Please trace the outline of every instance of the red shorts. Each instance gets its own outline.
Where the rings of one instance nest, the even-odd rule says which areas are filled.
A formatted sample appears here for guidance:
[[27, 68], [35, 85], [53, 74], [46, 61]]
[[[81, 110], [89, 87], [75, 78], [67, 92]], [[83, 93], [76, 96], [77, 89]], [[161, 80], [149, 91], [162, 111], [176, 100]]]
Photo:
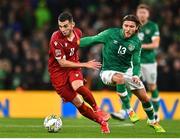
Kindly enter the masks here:
[[[74, 91], [71, 85], [72, 82], [76, 80], [82, 80], [83, 82], [83, 77], [82, 73], [80, 69], [76, 70], [71, 70], [67, 75], [69, 76], [65, 79], [62, 79], [61, 75], [60, 77], [57, 77], [53, 79], [51, 79], [53, 85], [56, 91], [61, 97], [64, 102], [68, 102], [73, 100], [77, 94], [78, 93]], [[66, 80], [66, 83], [64, 85], [60, 84], [58, 84], [59, 82], [59, 80]]]

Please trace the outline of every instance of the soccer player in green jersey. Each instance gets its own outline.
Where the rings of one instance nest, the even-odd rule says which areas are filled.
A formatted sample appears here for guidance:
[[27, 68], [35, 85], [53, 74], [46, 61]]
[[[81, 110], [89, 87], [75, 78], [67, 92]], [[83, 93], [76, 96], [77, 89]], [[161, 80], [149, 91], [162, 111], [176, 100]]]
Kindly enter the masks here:
[[148, 20], [150, 12], [150, 10], [148, 6], [144, 4], [142, 4], [138, 6], [137, 11], [137, 15], [140, 21], [143, 26], [142, 26], [141, 30], [138, 35], [139, 38], [142, 42], [141, 62], [141, 67], [143, 80], [147, 82], [148, 88], [152, 95], [151, 94], [152, 102], [154, 107], [155, 113], [155, 117], [158, 122], [159, 120], [158, 110], [159, 108], [159, 92], [158, 92], [156, 83], [157, 79], [157, 71], [156, 54], [155, 50], [158, 48], [160, 41], [160, 36], [159, 29], [157, 24], [149, 20]]
[[[140, 30], [138, 34], [138, 36], [142, 43], [141, 60], [141, 68], [142, 76], [143, 80], [147, 82], [147, 86], [152, 95], [151, 96], [154, 109], [155, 113], [155, 118], [158, 123], [159, 121], [159, 117], [158, 113], [159, 105], [159, 94], [157, 88], [156, 82], [157, 78], [157, 71], [156, 54], [155, 50], [159, 45], [160, 39], [158, 25], [155, 23], [149, 20], [150, 13], [150, 9], [148, 5], [144, 4], [140, 4], [137, 8], [136, 14], [140, 21], [142, 25]], [[117, 113], [112, 113], [111, 115], [114, 117], [122, 120], [125, 119], [125, 109], [124, 111], [125, 106], [123, 105], [121, 110]]]
[[[129, 101], [128, 92], [127, 94], [126, 84], [139, 99], [142, 103], [143, 108], [147, 115], [148, 119], [148, 124], [154, 128], [156, 132], [165, 132], [165, 130], [155, 121], [153, 107], [151, 103], [150, 99], [147, 95], [146, 91], [143, 84], [139, 78], [140, 70], [140, 59], [141, 47], [141, 43], [137, 35], [139, 29], [140, 23], [136, 16], [132, 15], [128, 15], [123, 18], [122, 28], [111, 28], [104, 31], [94, 36], [85, 37], [80, 40], [80, 47], [90, 46], [101, 43], [104, 44], [103, 51], [102, 50], [103, 57], [102, 70], [100, 76], [104, 84], [111, 85], [116, 85], [117, 92], [125, 106], [130, 119], [134, 123], [138, 121], [139, 119], [136, 114], [131, 107]], [[131, 61], [133, 66], [132, 70], [134, 75], [130, 76], [126, 73], [131, 66]]]

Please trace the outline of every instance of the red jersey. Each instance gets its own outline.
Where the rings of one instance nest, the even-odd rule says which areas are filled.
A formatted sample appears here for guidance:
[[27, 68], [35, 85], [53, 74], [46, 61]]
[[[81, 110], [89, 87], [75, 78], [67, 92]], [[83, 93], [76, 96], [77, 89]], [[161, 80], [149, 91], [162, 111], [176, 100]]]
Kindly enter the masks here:
[[48, 70], [50, 74], [51, 79], [56, 78], [61, 78], [59, 84], [64, 85], [66, 82], [68, 74], [72, 69], [73, 68], [61, 67], [57, 60], [60, 59], [65, 59], [74, 62], [79, 62], [78, 50], [80, 42], [80, 38], [82, 35], [81, 29], [75, 28], [73, 30], [75, 36], [72, 41], [67, 40], [67, 38], [58, 30], [53, 33], [51, 37], [49, 48], [49, 55], [48, 66]]

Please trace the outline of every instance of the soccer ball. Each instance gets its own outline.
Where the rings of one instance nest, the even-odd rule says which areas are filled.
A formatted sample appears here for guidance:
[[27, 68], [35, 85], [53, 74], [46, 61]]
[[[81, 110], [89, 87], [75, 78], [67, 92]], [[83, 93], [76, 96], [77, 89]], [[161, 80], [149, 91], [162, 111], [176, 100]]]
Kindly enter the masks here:
[[49, 132], [58, 132], [62, 127], [62, 121], [60, 117], [56, 115], [52, 114], [54, 115], [50, 115], [45, 118], [44, 122], [44, 126], [48, 131]]

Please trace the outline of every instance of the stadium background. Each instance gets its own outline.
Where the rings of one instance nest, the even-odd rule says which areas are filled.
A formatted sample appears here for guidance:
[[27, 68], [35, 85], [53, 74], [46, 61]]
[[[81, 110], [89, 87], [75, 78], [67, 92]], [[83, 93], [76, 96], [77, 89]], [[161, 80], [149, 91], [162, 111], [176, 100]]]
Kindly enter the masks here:
[[[138, 0], [134, 1], [128, 0], [22, 0], [1, 0], [0, 3], [0, 91], [0, 117], [44, 117], [49, 114], [54, 113], [63, 115], [65, 117], [75, 117], [79, 115], [72, 105], [68, 104], [63, 104], [59, 98], [54, 92], [50, 82], [47, 70], [48, 44], [52, 32], [57, 29], [57, 18], [60, 12], [68, 9], [73, 15], [77, 27], [81, 28], [84, 36], [97, 34], [99, 32], [109, 27], [116, 27], [121, 25], [121, 19], [124, 15], [135, 12], [137, 5], [142, 2], [148, 3], [152, 7], [151, 15], [151, 19], [159, 24], [161, 35], [161, 44], [157, 51], [158, 73], [158, 87], [162, 98], [160, 107], [161, 117], [168, 119], [180, 119], [180, 108], [179, 104], [180, 94], [180, 19], [180, 9], [178, 6], [178, 0]], [[114, 92], [114, 88], [110, 88], [103, 85], [99, 78], [99, 74], [97, 71], [87, 70], [83, 70], [84, 75], [88, 81], [87, 86], [93, 91], [99, 105], [103, 108], [111, 112], [119, 109], [121, 105], [118, 98]], [[100, 61], [101, 59], [101, 44], [88, 49], [81, 49], [79, 53], [82, 62], [95, 58]], [[137, 111], [141, 118], [145, 118], [137, 99], [133, 96], [132, 104]]]

